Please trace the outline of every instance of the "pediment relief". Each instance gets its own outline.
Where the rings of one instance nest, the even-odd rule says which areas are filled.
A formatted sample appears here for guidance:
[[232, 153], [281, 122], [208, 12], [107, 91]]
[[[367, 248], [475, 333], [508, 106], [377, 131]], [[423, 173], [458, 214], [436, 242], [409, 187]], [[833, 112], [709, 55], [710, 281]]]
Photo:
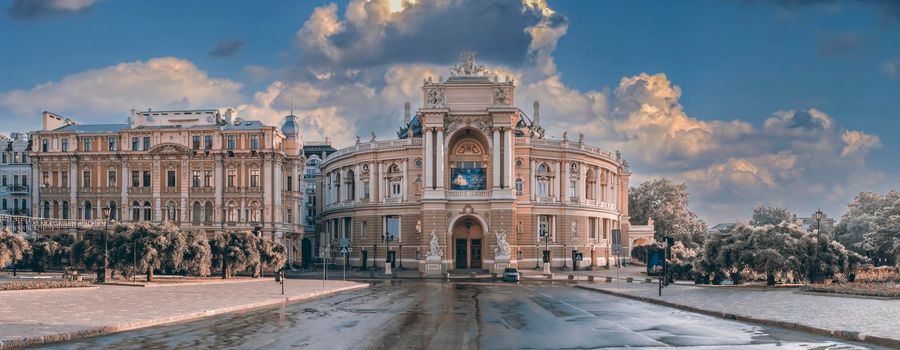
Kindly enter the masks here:
[[484, 150], [479, 143], [471, 141], [463, 142], [456, 146], [453, 153], [459, 155], [480, 155], [484, 154]]
[[164, 143], [155, 146], [150, 149], [149, 153], [155, 155], [188, 155], [192, 154], [191, 150], [185, 146], [173, 143]]

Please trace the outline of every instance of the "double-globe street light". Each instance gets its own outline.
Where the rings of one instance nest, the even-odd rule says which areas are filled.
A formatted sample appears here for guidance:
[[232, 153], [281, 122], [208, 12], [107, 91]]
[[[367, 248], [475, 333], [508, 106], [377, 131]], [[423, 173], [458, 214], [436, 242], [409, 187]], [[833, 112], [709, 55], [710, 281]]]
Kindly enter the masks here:
[[386, 232], [382, 236], [382, 241], [386, 246], [386, 250], [385, 257], [386, 255], [385, 268], [386, 274], [391, 272], [389, 263], [393, 263], [393, 259], [391, 258], [390, 249], [390, 244], [394, 241], [395, 237], [392, 233]]
[[108, 267], [108, 227], [112, 218], [111, 215], [112, 209], [109, 205], [102, 208], [102, 212], [103, 216], [106, 220], [104, 228], [104, 244], [103, 265], [102, 274], [100, 277], [100, 282], [103, 283], [107, 282], [110, 278]]

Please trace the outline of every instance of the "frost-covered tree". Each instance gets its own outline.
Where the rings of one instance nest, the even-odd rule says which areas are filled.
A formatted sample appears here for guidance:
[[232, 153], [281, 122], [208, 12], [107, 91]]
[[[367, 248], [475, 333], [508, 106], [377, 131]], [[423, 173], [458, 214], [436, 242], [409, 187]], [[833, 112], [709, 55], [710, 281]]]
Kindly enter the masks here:
[[244, 271], [250, 268], [254, 268], [254, 275], [256, 275], [256, 267], [261, 265], [258, 245], [259, 238], [250, 232], [243, 231], [239, 232], [231, 232], [220, 234], [212, 238], [209, 243], [213, 254], [212, 259], [213, 265], [221, 267], [222, 274], [222, 278], [225, 279], [231, 276], [236, 272]]
[[661, 240], [664, 235], [672, 236], [678, 241], [683, 241], [687, 246], [695, 248], [704, 241], [707, 229], [707, 225], [694, 213], [688, 209], [689, 193], [686, 184], [676, 184], [667, 179], [659, 179], [645, 182], [636, 187], [631, 188], [629, 192], [629, 213], [632, 224], [646, 224], [651, 217], [654, 221], [657, 240]]
[[838, 241], [850, 249], [866, 256], [877, 266], [888, 265], [900, 266], [900, 223], [900, 192], [892, 190], [883, 195], [869, 192], [860, 193], [849, 206], [848, 211], [843, 217], [835, 229], [835, 236]]
[[793, 222], [796, 216], [786, 209], [785, 208], [765, 206], [759, 206], [754, 209], [750, 224], [754, 226], [777, 225], [783, 222]]
[[281, 244], [271, 241], [262, 239], [259, 243], [259, 247], [261, 264], [261, 268], [265, 270], [272, 270], [276, 271], [282, 268], [287, 260], [285, 247]]
[[31, 260], [32, 270], [35, 272], [44, 272], [46, 266], [51, 265], [60, 247], [59, 243], [46, 236], [41, 236], [30, 243], [31, 248]]
[[209, 276], [212, 262], [212, 252], [209, 243], [204, 234], [196, 232], [189, 232], [185, 234], [186, 242], [186, 248], [184, 252], [182, 263], [182, 268], [190, 274], [202, 277]]
[[13, 233], [7, 229], [3, 229], [0, 233], [0, 269], [10, 263], [16, 263], [24, 259], [30, 252], [31, 248], [28, 241], [21, 236]]

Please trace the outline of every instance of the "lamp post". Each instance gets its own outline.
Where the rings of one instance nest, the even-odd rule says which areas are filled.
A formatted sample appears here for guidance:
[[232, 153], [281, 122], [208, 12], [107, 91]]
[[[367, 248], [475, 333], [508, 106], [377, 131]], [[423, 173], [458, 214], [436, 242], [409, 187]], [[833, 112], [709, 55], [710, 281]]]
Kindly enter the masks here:
[[824, 214], [819, 208], [814, 214], [814, 218], [817, 222], [816, 233], [816, 240], [814, 253], [813, 260], [813, 265], [810, 272], [810, 283], [818, 282], [821, 278], [819, 268], [819, 264], [818, 257], [819, 253], [820, 235], [820, 224]]
[[535, 261], [535, 265], [534, 270], [538, 270], [540, 269], [539, 262], [538, 264], [539, 260], [537, 257], [537, 254], [539, 245], [537, 244], [535, 244], [534, 249]]
[[110, 222], [111, 216], [111, 208], [108, 206], [102, 208], [102, 212], [104, 217], [106, 221], [104, 228], [104, 244], [103, 267], [103, 273], [101, 277], [101, 282], [104, 283], [109, 279], [108, 264], [108, 227]]
[[394, 235], [388, 232], [384, 232], [386, 233], [382, 237], [382, 242], [386, 244], [386, 253], [385, 270], [385, 274], [392, 274], [390, 262], [391, 264], [393, 261], [390, 254], [390, 243], [395, 239]]
[[544, 273], [550, 273], [550, 264], [549, 266], [550, 261], [549, 244], [550, 237], [545, 226], [540, 228], [540, 235], [541, 241], [545, 243], [544, 255], [546, 259], [543, 266]]

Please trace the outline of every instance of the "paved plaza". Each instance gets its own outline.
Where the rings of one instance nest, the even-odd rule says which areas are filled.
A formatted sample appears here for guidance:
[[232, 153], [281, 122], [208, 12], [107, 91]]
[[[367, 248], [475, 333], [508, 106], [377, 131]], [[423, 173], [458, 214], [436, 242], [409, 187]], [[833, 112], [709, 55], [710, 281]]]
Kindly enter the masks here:
[[725, 320], [579, 289], [557, 282], [498, 283], [395, 280], [375, 282], [371, 287], [306, 302], [225, 315], [189, 322], [50, 345], [46, 348], [75, 349], [113, 348], [118, 349], [276, 349], [293, 348], [316, 349], [519, 349], [626, 347], [648, 348], [691, 347], [742, 349], [860, 349], [866, 346], [798, 332]]
[[254, 282], [156, 287], [107, 286], [27, 291], [0, 292], [0, 348], [62, 340], [72, 337], [86, 336], [133, 329], [259, 307], [281, 304], [288, 300], [300, 300], [350, 289], [367, 287], [367, 284], [329, 280], [323, 287], [323, 281], [305, 280], [287, 280], [284, 288], [285, 294], [281, 295], [281, 286], [272, 279], [267, 278]]

